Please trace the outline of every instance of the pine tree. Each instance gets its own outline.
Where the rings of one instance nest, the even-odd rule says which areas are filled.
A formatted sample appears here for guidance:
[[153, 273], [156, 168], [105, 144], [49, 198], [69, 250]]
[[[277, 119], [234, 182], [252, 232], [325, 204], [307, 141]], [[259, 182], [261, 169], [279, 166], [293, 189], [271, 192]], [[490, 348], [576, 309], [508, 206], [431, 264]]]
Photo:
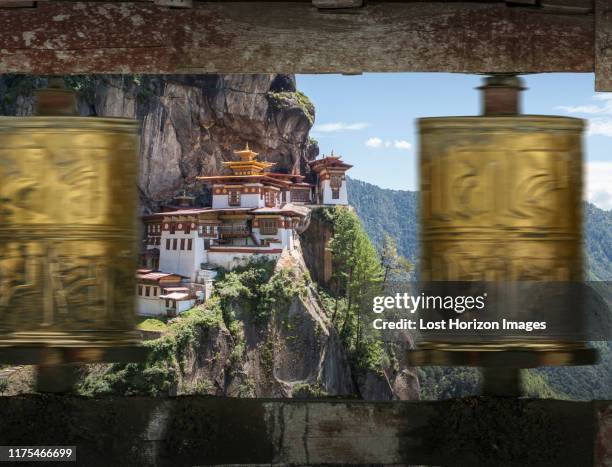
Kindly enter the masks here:
[[383, 283], [386, 284], [388, 280], [395, 279], [406, 279], [412, 269], [412, 265], [410, 261], [398, 253], [396, 240], [388, 234], [384, 232], [383, 245], [381, 255], [381, 264], [383, 271]]

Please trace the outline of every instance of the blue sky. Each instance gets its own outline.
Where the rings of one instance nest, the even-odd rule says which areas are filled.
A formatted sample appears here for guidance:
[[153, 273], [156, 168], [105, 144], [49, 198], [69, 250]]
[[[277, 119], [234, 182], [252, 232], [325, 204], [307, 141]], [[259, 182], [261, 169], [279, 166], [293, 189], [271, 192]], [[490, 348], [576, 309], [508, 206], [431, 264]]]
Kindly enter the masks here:
[[[395, 73], [391, 74], [368, 74], [353, 76], [331, 75], [297, 75], [298, 89], [305, 93], [315, 105], [317, 119], [310, 135], [317, 140], [323, 155], [333, 151], [355, 166], [350, 173], [352, 177], [387, 188], [415, 190], [417, 186], [416, 169], [417, 140], [415, 130], [415, 120], [419, 117], [473, 115], [479, 114], [479, 95], [475, 89], [481, 82], [481, 77], [476, 75], [436, 73]], [[603, 209], [612, 209], [612, 93], [595, 93], [593, 74], [537, 74], [523, 76], [528, 89], [523, 94], [523, 113], [573, 116], [589, 119], [589, 130], [585, 139], [587, 198]]]

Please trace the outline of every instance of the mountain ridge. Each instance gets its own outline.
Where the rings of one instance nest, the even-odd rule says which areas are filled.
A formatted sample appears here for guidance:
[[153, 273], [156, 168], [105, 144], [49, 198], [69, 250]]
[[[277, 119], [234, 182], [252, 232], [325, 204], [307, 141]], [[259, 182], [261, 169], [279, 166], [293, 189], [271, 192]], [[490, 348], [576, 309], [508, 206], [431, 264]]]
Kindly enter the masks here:
[[[373, 184], [348, 177], [349, 202], [356, 210], [368, 234], [376, 246], [381, 248], [385, 232], [395, 238], [398, 245], [398, 252], [415, 264], [418, 258], [419, 228], [418, 209], [419, 195], [417, 191], [385, 189]], [[585, 243], [586, 279], [598, 281], [612, 281], [612, 211], [601, 209], [585, 200], [583, 209], [585, 220]]]

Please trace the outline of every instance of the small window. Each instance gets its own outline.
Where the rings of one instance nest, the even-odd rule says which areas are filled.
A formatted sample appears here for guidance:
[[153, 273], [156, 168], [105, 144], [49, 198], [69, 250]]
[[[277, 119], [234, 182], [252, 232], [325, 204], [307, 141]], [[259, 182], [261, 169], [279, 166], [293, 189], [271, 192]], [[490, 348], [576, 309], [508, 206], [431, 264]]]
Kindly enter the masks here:
[[153, 287], [153, 296], [157, 296], [158, 291], [157, 287]]
[[175, 239], [177, 238], [173, 239], [173, 248], [171, 249], [176, 250], [177, 250], [177, 239]]
[[142, 296], [142, 287], [140, 284], [138, 287], [138, 296]]
[[191, 230], [191, 225], [192, 224], [188, 223], [184, 225], [186, 226], [185, 227], [184, 230], [185, 234], [189, 234]]
[[192, 250], [192, 239], [188, 239], [187, 244], [187, 250]]
[[185, 248], [185, 240], [184, 238], [180, 240], [180, 250], [184, 250]]
[[308, 202], [310, 199], [310, 191], [307, 189], [297, 189], [291, 191], [291, 201], [300, 202]]
[[170, 250], [170, 239], [166, 239], [166, 250]]
[[165, 302], [166, 307], [169, 308], [170, 306], [170, 300], [168, 299], [166, 299]]
[[150, 288], [151, 287], [147, 286], [145, 288], [145, 296], [148, 296], [146, 297], [150, 296]]
[[275, 219], [260, 219], [259, 222], [260, 230], [261, 234], [266, 235], [273, 235], [277, 234], [278, 227], [277, 224], [277, 220]]
[[339, 189], [332, 189], [332, 199], [340, 199], [340, 193]]
[[240, 190], [229, 190], [228, 195], [228, 202], [230, 206], [239, 206], [240, 204]]
[[275, 205], [276, 197], [275, 193], [270, 191], [266, 191], [265, 194], [265, 205], [268, 207], [274, 207]]
[[176, 229], [176, 225], [175, 223], [171, 223], [170, 226], [170, 234], [174, 234]]

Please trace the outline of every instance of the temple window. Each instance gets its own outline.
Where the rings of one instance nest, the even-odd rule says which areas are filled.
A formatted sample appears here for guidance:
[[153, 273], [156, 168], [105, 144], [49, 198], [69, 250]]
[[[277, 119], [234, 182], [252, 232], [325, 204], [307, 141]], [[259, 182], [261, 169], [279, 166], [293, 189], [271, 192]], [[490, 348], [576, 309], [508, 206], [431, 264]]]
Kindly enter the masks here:
[[166, 250], [170, 250], [170, 239], [166, 239]]
[[142, 287], [140, 284], [138, 287], [138, 295], [141, 296], [142, 296]]
[[188, 239], [187, 244], [187, 250], [192, 250], [192, 239]]
[[147, 298], [150, 294], [150, 288], [151, 287], [147, 286], [145, 288], [145, 296], [147, 296]]
[[273, 235], [277, 234], [278, 227], [276, 219], [260, 219], [259, 222], [260, 230], [261, 234], [266, 235]]
[[229, 190], [228, 195], [228, 204], [231, 206], [240, 206], [240, 196], [241, 198], [240, 190]]
[[185, 248], [185, 239], [181, 239], [180, 242], [180, 250], [184, 250]]
[[265, 204], [267, 207], [271, 207], [275, 206], [276, 197], [274, 192], [268, 191], [266, 191], [265, 194]]
[[332, 199], [340, 199], [340, 190], [337, 188], [332, 188]]
[[295, 202], [308, 202], [310, 199], [310, 194], [309, 190], [306, 190], [303, 189], [299, 190], [292, 190], [291, 195], [291, 200]]
[[176, 229], [176, 225], [175, 223], [171, 223], [170, 226], [170, 234], [174, 234]]
[[177, 239], [175, 239], [177, 238], [173, 239], [173, 248], [171, 249], [176, 250], [177, 248]]

